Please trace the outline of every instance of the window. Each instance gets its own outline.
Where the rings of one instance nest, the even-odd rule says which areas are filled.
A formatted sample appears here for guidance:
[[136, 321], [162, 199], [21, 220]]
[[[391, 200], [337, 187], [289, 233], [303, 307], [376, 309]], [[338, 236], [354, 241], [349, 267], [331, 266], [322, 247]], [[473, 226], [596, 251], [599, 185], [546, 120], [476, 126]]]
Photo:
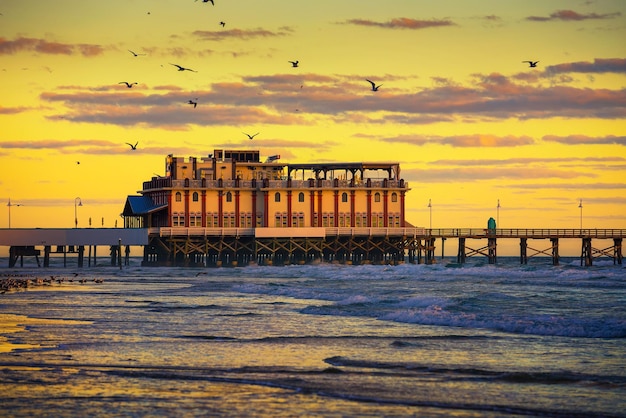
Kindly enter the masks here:
[[181, 202], [182, 200], [182, 194], [180, 192], [176, 192], [175, 197], [175, 201], [177, 202]]
[[226, 195], [226, 202], [232, 202], [232, 194], [231, 192], [227, 192]]
[[305, 194], [302, 192], [301, 191], [298, 195], [298, 201], [300, 202], [304, 202], [305, 200]]
[[397, 194], [398, 193], [393, 192], [391, 196], [391, 202], [397, 202], [398, 199]]
[[374, 201], [376, 202], [380, 202], [381, 201], [381, 197], [379, 192], [375, 193], [374, 197]]
[[197, 192], [194, 192], [192, 196], [193, 203], [194, 202], [198, 202], [199, 198], [199, 196]]
[[279, 192], [276, 192], [275, 195], [275, 202], [279, 202], [281, 201], [281, 197]]
[[342, 194], [341, 201], [345, 203], [348, 202], [348, 196], [346, 192], [345, 192], [343, 193]]

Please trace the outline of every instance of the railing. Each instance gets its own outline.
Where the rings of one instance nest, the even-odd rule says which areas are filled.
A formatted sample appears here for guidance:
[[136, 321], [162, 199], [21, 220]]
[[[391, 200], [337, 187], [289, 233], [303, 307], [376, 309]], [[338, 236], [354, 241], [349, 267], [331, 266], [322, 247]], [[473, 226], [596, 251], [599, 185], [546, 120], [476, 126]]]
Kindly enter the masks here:
[[[412, 236], [422, 238], [549, 238], [626, 238], [626, 229], [486, 229], [462, 228], [428, 229], [417, 227], [410, 228], [390, 227], [325, 227], [325, 236]], [[162, 227], [149, 229], [149, 235], [170, 236], [255, 236], [255, 228], [222, 228], [186, 227]], [[282, 228], [263, 228], [264, 230], [275, 229], [278, 236], [285, 236], [285, 232], [290, 228]], [[299, 228], [291, 228], [297, 232]], [[264, 237], [268, 234], [264, 232]]]
[[221, 188], [226, 189], [235, 189], [240, 188], [244, 189], [261, 188], [283, 189], [288, 188], [299, 189], [310, 188], [409, 188], [408, 182], [401, 180], [370, 179], [369, 181], [329, 180], [317, 180], [313, 181], [305, 180], [294, 180], [292, 179], [290, 183], [286, 180], [265, 180], [255, 180], [235, 180], [183, 179], [176, 179], [178, 180], [144, 182], [144, 190], [161, 187], [202, 189], [202, 188], [213, 189]]

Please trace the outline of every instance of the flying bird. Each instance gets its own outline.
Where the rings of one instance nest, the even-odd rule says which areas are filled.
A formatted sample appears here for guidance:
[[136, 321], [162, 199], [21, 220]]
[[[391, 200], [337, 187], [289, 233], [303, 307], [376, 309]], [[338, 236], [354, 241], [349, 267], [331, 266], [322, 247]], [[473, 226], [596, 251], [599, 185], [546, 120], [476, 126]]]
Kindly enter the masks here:
[[132, 55], [136, 57], [138, 56], [142, 56], [147, 55], [142, 53], [138, 54], [131, 50], [128, 50]]
[[293, 68], [298, 67], [299, 61], [297, 60], [295, 61], [287, 61], [290, 62], [292, 65]]
[[529, 67], [537, 67], [537, 65], [539, 61], [521, 61], [524, 63], [528, 63], [529, 65]]
[[377, 86], [376, 85], [374, 82], [368, 79], [365, 80], [367, 81], [371, 84], [372, 88], [372, 91], [378, 91], [379, 87], [380, 87], [383, 85], [381, 84]]
[[139, 83], [135, 82], [131, 83], [125, 82], [120, 82], [117, 84], [124, 84], [128, 87], [126, 88], [132, 88], [133, 85], [137, 85]]
[[198, 98], [194, 99], [197, 101], [190, 100], [189, 99], [188, 104], [192, 104], [195, 109], [197, 105], [197, 102]]
[[260, 133], [258, 132], [253, 135], [248, 134], [244, 132], [243, 133], [251, 140], [256, 136]]
[[137, 149], [138, 141], [134, 144], [134, 145], [130, 143], [125, 143], [131, 147], [131, 150], [135, 150]]
[[[206, 3], [210, 2], [214, 7], [215, 3], [214, 5], [214, 0], [202, 0], [203, 3]], [[199, 0], [195, 0], [196, 2]]]
[[188, 71], [197, 72], [197, 71], [187, 68], [181, 66], [176, 64], [171, 64], [170, 62], [170, 65], [172, 65], [178, 68], [178, 71]]
[[224, 21], [220, 21], [220, 23], [219, 23], [222, 27], [226, 27], [225, 26], [226, 23]]

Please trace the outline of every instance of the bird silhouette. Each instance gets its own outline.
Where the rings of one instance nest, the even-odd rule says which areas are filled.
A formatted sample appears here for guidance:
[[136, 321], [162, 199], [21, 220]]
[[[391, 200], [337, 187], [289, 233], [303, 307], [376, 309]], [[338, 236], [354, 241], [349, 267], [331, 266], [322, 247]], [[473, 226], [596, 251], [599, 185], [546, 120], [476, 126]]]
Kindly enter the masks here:
[[[215, 3], [214, 5], [214, 0], [202, 0], [203, 3], [206, 3], [210, 2], [214, 7]], [[196, 2], [199, 0], [195, 0]]]
[[128, 50], [132, 55], [136, 57], [141, 56], [147, 55], [142, 53], [138, 54], [131, 50]]
[[172, 65], [178, 68], [178, 71], [187, 71], [198, 72], [192, 69], [186, 68], [176, 64], [171, 64], [170, 62], [170, 65]]
[[293, 68], [298, 67], [299, 61], [297, 60], [295, 61], [287, 61], [290, 62], [292, 65]]
[[251, 140], [256, 136], [260, 133], [258, 132], [253, 135], [248, 134], [244, 132], [243, 133]]
[[125, 143], [131, 147], [131, 150], [135, 150], [137, 149], [138, 141], [134, 144], [134, 145], [130, 143]]
[[376, 85], [374, 82], [368, 79], [365, 80], [367, 81], [371, 84], [372, 88], [372, 91], [378, 91], [379, 87], [380, 87], [383, 85], [381, 84], [377, 86]]
[[125, 82], [120, 82], [117, 84], [124, 84], [128, 87], [126, 88], [132, 88], [133, 85], [137, 85], [139, 83], [135, 82], [131, 83]]
[[540, 61], [521, 61], [524, 63], [528, 63], [529, 65], [529, 67], [537, 67], [537, 63]]
[[223, 27], [225, 27], [225, 23], [226, 24], [224, 21], [220, 21], [220, 25]]
[[195, 109], [197, 105], [197, 102], [198, 98], [194, 99], [197, 101], [190, 100], [189, 99], [188, 104], [192, 104]]

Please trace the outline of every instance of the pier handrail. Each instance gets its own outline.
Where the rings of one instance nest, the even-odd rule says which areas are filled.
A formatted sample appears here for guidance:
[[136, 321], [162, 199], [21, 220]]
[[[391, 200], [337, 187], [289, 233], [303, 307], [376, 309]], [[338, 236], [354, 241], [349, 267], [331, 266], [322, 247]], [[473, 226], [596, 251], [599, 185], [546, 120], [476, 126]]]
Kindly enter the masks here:
[[[626, 229], [551, 229], [529, 228], [500, 228], [496, 229], [476, 228], [450, 228], [430, 229], [418, 227], [403, 228], [399, 227], [325, 227], [325, 236], [413, 236], [423, 238], [534, 238], [626, 238]], [[170, 236], [255, 236], [255, 228], [209, 227], [158, 227], [149, 229], [149, 235]], [[276, 231], [282, 235], [288, 228], [275, 227]]]

